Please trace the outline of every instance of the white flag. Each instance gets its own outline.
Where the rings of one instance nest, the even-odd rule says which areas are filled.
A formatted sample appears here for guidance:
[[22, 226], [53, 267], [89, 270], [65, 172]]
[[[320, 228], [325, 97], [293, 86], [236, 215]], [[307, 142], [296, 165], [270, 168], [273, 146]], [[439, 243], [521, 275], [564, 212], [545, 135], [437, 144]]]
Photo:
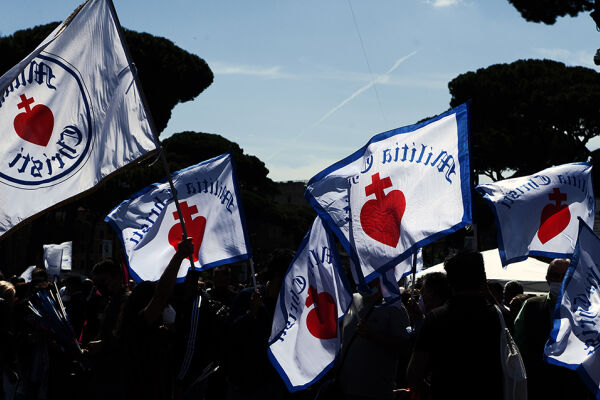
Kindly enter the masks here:
[[90, 0], [76, 13], [61, 25], [30, 55], [0, 78], [0, 134], [3, 139], [0, 148], [0, 203], [5, 205], [0, 211], [0, 236], [27, 219], [80, 193], [91, 189], [107, 176], [125, 165], [143, 157], [156, 148], [155, 142], [133, 73], [121, 42], [119, 28], [108, 0]]
[[498, 248], [503, 266], [513, 262], [521, 261], [530, 256], [543, 256], [551, 258], [570, 257], [574, 250], [578, 231], [578, 217], [582, 218], [588, 226], [593, 226], [595, 203], [591, 178], [591, 165], [587, 163], [572, 163], [546, 169], [530, 176], [509, 179], [493, 183], [479, 185], [476, 189], [483, 194], [495, 215], [498, 232]]
[[560, 293], [554, 313], [554, 322], [550, 337], [545, 347], [545, 354], [547, 362], [576, 370], [594, 394], [596, 398], [600, 398], [600, 261], [600, 240], [586, 224], [580, 218], [579, 223], [579, 234], [576, 249], [562, 284]]
[[70, 241], [59, 244], [53, 244], [43, 245], [44, 260], [44, 264], [49, 276], [60, 276], [61, 271], [70, 271], [72, 268], [72, 242]]
[[352, 296], [347, 286], [344, 273], [338, 259], [332, 236], [326, 230], [320, 218], [317, 217], [302, 243], [285, 276], [277, 303], [269, 344], [269, 358], [283, 379], [288, 388], [292, 392], [309, 387], [321, 377], [331, 368], [340, 348], [339, 322], [346, 312], [352, 301]]
[[[194, 264], [196, 268], [207, 269], [249, 258], [249, 249], [245, 225], [240, 207], [240, 202], [230, 153], [225, 154], [172, 174], [173, 183], [179, 200], [187, 233], [194, 241]], [[179, 218], [169, 185], [166, 180], [141, 190], [112, 210], [105, 219], [119, 235], [123, 244], [132, 276], [137, 281], [147, 280], [154, 281], [158, 280], [174, 254], [182, 237], [182, 232]], [[179, 280], [183, 280], [191, 263], [183, 262], [178, 274]]]
[[32, 273], [33, 271], [36, 267], [36, 265], [34, 265], [27, 267], [27, 268], [19, 277], [24, 279], [26, 283], [27, 282], [31, 282], [32, 280]]
[[464, 104], [429, 121], [379, 134], [371, 139], [368, 144], [354, 154], [324, 170], [309, 181], [306, 196], [311, 204], [337, 235], [355, 263], [359, 265], [366, 281], [375, 276], [377, 271], [383, 272], [397, 265], [420, 248], [471, 223], [470, 173], [468, 151], [468, 106]]
[[390, 302], [401, 295], [400, 289], [398, 283], [402, 278], [412, 273], [413, 267], [413, 261], [416, 274], [423, 269], [422, 249], [420, 247], [417, 251], [416, 260], [414, 254], [407, 258], [398, 265], [381, 274], [380, 281], [381, 292], [384, 298], [387, 302]]

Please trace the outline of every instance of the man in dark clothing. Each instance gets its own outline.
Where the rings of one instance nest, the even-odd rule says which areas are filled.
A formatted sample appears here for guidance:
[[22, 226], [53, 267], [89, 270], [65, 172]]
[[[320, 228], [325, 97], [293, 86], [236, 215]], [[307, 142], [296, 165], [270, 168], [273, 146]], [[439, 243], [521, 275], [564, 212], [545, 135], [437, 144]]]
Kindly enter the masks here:
[[92, 279], [100, 295], [103, 305], [100, 310], [94, 310], [95, 315], [88, 315], [88, 326], [96, 332], [88, 332], [95, 339], [88, 343], [84, 351], [91, 361], [94, 373], [90, 387], [96, 399], [105, 399], [118, 400], [122, 394], [122, 389], [120, 380], [122, 376], [120, 367], [118, 344], [114, 333], [120, 311], [129, 294], [129, 290], [124, 284], [121, 266], [113, 260], [107, 259], [96, 264], [92, 271]]
[[576, 372], [563, 367], [548, 364], [544, 359], [544, 350], [545, 344], [549, 338], [552, 327], [553, 314], [562, 281], [570, 263], [569, 259], [555, 259], [549, 265], [546, 278], [551, 291], [547, 294], [533, 297], [525, 301], [515, 321], [515, 339], [523, 358], [528, 378], [528, 396], [529, 400], [541, 399], [545, 400], [558, 399], [570, 399], [579, 400], [588, 398], [589, 392]]
[[[496, 310], [486, 299], [486, 279], [482, 255], [477, 252], [465, 252], [448, 259], [445, 264], [448, 281], [452, 290], [452, 296], [447, 303], [427, 314], [416, 342], [415, 349], [408, 368], [407, 377], [411, 388], [425, 395], [428, 390], [432, 399], [501, 399], [503, 382], [500, 355], [500, 321]], [[430, 388], [423, 382], [430, 377]]]

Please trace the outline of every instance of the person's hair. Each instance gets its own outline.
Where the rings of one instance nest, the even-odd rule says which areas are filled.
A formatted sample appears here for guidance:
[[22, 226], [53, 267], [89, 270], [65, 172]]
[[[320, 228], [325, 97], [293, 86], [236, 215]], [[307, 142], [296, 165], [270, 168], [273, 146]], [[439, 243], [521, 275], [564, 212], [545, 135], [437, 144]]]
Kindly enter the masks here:
[[503, 292], [504, 296], [505, 303], [510, 303], [511, 300], [516, 296], [525, 292], [521, 283], [517, 281], [510, 281], [505, 284]]
[[137, 318], [137, 314], [149, 304], [154, 294], [156, 287], [156, 282], [144, 281], [138, 284], [131, 292], [121, 310], [115, 331], [115, 335], [120, 338], [126, 340], [130, 339], [126, 336], [130, 333], [131, 326], [134, 325]]
[[16, 292], [15, 286], [11, 283], [7, 281], [1, 280], [0, 283], [0, 297], [9, 303], [12, 303], [14, 300]]
[[48, 279], [48, 274], [45, 268], [37, 267], [32, 271], [32, 281], [35, 282], [40, 282], [47, 281]]
[[447, 274], [448, 282], [453, 290], [457, 291], [472, 290], [476, 290], [486, 283], [486, 277], [483, 258], [480, 252], [473, 251], [464, 251], [448, 258], [444, 263], [444, 267]]
[[121, 266], [113, 260], [108, 258], [99, 262], [93, 266], [92, 272], [92, 276], [101, 275], [107, 275], [112, 277], [121, 276], [122, 273]]
[[449, 299], [451, 295], [450, 287], [448, 281], [447, 275], [442, 272], [431, 272], [433, 273], [426, 274], [423, 278], [423, 286], [426, 286], [428, 290], [432, 291], [435, 295], [445, 300]]

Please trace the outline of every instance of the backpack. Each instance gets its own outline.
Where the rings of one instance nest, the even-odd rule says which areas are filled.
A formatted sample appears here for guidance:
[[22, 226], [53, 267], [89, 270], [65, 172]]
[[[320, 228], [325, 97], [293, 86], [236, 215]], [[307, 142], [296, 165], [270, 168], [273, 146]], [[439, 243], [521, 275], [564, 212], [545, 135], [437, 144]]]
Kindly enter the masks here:
[[504, 400], [527, 400], [527, 380], [525, 368], [518, 348], [505, 324], [501, 310], [496, 305], [495, 307], [500, 320], [501, 328], [500, 343], [501, 359], [503, 374], [503, 396]]

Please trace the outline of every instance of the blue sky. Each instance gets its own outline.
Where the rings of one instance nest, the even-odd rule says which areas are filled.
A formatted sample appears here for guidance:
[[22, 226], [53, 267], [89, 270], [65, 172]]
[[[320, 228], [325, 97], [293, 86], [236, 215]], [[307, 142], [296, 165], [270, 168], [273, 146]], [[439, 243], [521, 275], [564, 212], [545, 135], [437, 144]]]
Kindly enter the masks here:
[[[264, 161], [273, 180], [306, 180], [324, 168], [355, 151], [377, 133], [413, 123], [447, 110], [450, 99], [447, 83], [461, 73], [526, 58], [546, 58], [596, 69], [592, 61], [596, 48], [600, 47], [600, 36], [587, 12], [576, 18], [561, 18], [552, 26], [526, 22], [507, 0], [257, 0], [172, 0], [168, 2], [151, 0], [114, 0], [122, 25], [127, 28], [168, 38], [180, 47], [205, 59], [215, 74], [214, 83], [193, 101], [178, 105], [161, 138], [186, 130], [219, 134], [237, 143], [249, 154], [255, 155]], [[0, 18], [0, 35], [9, 35], [17, 30], [64, 19], [77, 7], [78, 1], [3, 0]], [[591, 146], [598, 147], [600, 143], [597, 139]]]

